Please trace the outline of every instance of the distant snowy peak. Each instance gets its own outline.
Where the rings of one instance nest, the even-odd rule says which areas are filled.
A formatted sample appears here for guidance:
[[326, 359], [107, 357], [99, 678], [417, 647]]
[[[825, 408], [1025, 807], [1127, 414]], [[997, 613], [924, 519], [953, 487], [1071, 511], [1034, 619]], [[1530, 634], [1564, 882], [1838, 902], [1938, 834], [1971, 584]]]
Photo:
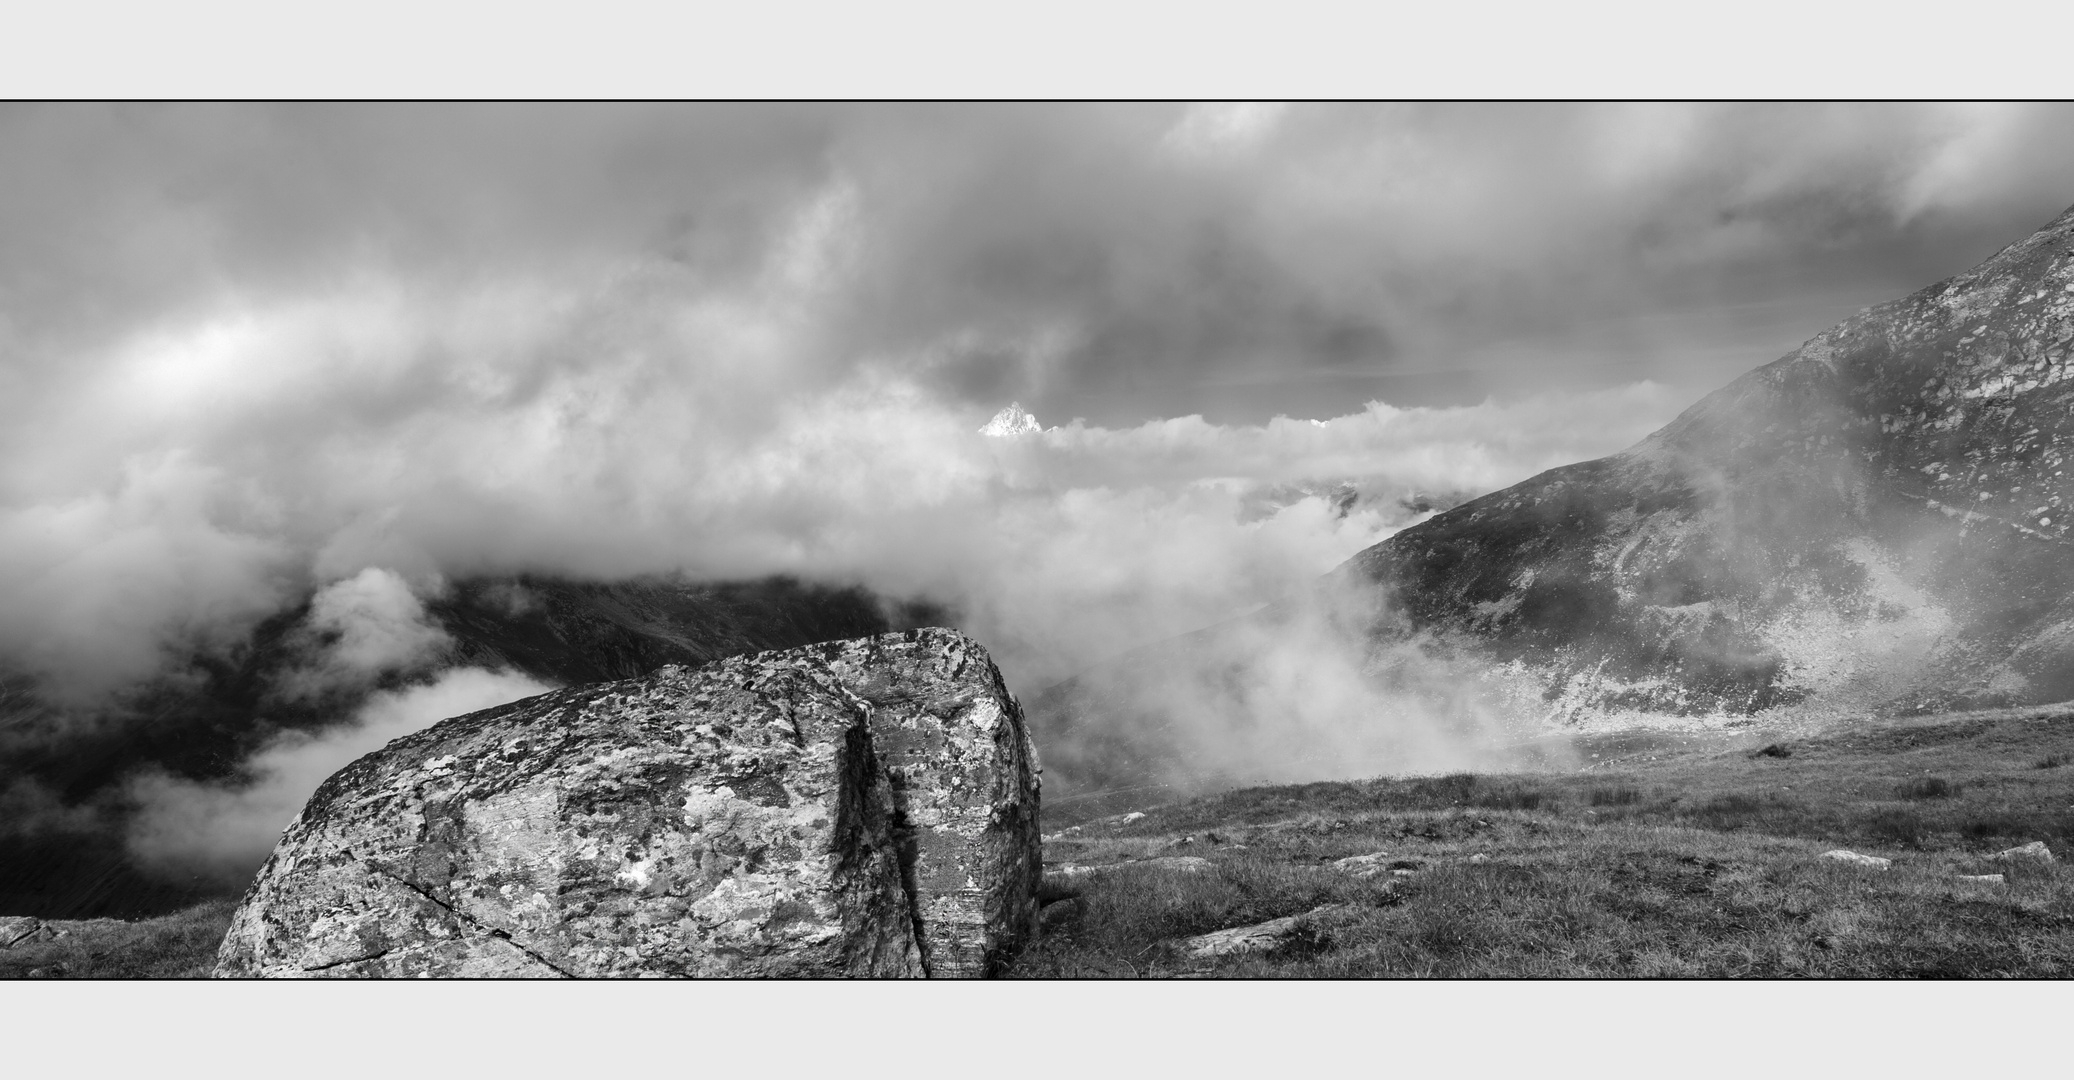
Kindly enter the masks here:
[[1041, 433], [1042, 428], [1037, 419], [1017, 403], [1013, 402], [998, 413], [978, 432], [983, 435], [1000, 438], [1011, 438]]

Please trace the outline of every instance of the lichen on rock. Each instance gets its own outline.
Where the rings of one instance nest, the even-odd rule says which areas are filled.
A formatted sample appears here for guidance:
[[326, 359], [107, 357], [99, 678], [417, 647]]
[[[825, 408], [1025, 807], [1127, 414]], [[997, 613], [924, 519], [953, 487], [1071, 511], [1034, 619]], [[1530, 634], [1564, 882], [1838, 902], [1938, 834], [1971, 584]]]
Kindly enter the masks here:
[[1020, 712], [982, 648], [952, 631], [932, 629], [728, 659], [699, 668], [665, 667], [646, 677], [563, 690], [442, 722], [357, 761], [325, 782], [288, 829], [236, 915], [217, 962], [219, 976], [952, 976], [985, 974], [1012, 956], [1035, 928], [1037, 775]]

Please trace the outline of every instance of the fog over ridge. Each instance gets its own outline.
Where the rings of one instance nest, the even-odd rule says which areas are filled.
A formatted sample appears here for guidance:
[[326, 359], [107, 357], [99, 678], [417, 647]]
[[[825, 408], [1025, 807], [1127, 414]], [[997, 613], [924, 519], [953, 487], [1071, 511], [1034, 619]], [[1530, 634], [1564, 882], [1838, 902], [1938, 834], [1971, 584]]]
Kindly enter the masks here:
[[[1630, 446], [1729, 375], [1775, 357], [1852, 310], [1959, 271], [2063, 207], [2074, 158], [2074, 111], [2061, 106], [479, 106], [15, 106], [0, 113], [0, 525], [0, 671], [67, 709], [124, 691], [314, 595], [336, 641], [309, 644], [308, 690], [373, 672], [411, 679], [323, 738], [270, 746], [245, 797], [198, 793], [162, 776], [138, 779], [144, 801], [168, 810], [140, 843], [171, 858], [215, 858], [188, 834], [224, 828], [242, 845], [312, 777], [436, 712], [545, 688], [507, 673], [413, 668], [437, 636], [421, 607], [456, 578], [527, 572], [600, 580], [656, 572], [719, 580], [782, 573], [941, 602], [996, 655], [1014, 686], [1034, 690], [1130, 649], [1216, 624], [1281, 598], [1426, 513], [1397, 502], [1419, 491], [1476, 494]], [[1010, 399], [1029, 405], [1045, 430], [997, 440], [976, 431]], [[1303, 716], [1323, 733], [1360, 703], [1344, 693]], [[1344, 483], [1362, 498], [1262, 494], [1277, 485]], [[1260, 692], [1296, 694], [1304, 673], [1269, 665]], [[1408, 729], [1360, 759], [1366, 769], [1415, 742]]]

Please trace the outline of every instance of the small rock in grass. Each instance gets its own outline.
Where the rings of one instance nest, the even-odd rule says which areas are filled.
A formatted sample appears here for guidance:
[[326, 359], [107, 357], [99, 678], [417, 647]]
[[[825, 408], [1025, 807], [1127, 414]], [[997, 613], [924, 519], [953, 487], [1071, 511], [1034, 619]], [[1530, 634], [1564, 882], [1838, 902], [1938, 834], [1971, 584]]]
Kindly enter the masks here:
[[1066, 864], [1045, 867], [1045, 888], [1077, 886], [1080, 881], [1092, 876], [1126, 868], [1148, 868], [1172, 870], [1190, 873], [1202, 872], [1212, 869], [1213, 865], [1209, 859], [1197, 856], [1168, 856], [1129, 862], [1089, 866]]
[[1193, 873], [1208, 871], [1214, 866], [1208, 859], [1197, 856], [1169, 856], [1150, 859], [1128, 865], [1143, 867], [1151, 867]]
[[1481, 864], [1489, 861], [1490, 857], [1487, 854], [1481, 853], [1470, 855], [1467, 861], [1473, 864]]
[[1824, 852], [1820, 857], [1826, 859], [1876, 869], [1888, 869], [1892, 863], [1892, 859], [1870, 856], [1842, 849]]
[[1224, 956], [1267, 951], [1279, 946], [1294, 934], [1300, 921], [1336, 910], [1345, 905], [1327, 905], [1299, 915], [1270, 920], [1257, 924], [1218, 931], [1185, 939], [1176, 945], [1184, 955], [1193, 960], [1209, 960]]
[[1368, 879], [1385, 873], [1389, 868], [1387, 864], [1389, 857], [1388, 852], [1376, 852], [1369, 854], [1353, 856], [1337, 860], [1332, 863], [1334, 868], [1349, 874], [1357, 879]]
[[1147, 815], [1143, 812], [1136, 812], [1134, 811], [1121, 816], [1120, 821], [1121, 824], [1129, 824], [1145, 817]]
[[1956, 880], [1962, 881], [1995, 884], [2004, 884], [2006, 879], [2004, 874], [1988, 874], [1984, 875], [1956, 875]]
[[2030, 843], [2004, 850], [1990, 857], [1994, 861], [2013, 863], [2022, 862], [2032, 862], [2040, 864], [2049, 864], [2054, 862], [2055, 858], [2047, 844], [2042, 841], [2035, 841]]
[[0, 949], [9, 948], [17, 943], [28, 939], [44, 928], [40, 920], [34, 917], [20, 916], [18, 917], [0, 917]]

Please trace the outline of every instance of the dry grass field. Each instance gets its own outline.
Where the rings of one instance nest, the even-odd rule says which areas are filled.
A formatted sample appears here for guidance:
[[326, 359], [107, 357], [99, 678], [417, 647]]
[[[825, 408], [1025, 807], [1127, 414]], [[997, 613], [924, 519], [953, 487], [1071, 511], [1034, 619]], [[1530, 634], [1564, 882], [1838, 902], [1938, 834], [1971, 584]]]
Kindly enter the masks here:
[[[1047, 865], [1097, 868], [1077, 878], [1082, 895], [1046, 908], [1047, 938], [1016, 965], [1018, 977], [2060, 977], [2074, 974], [2074, 875], [2061, 864], [1993, 861], [1993, 853], [2038, 840], [2062, 856], [2074, 849], [2074, 712], [2059, 707], [1868, 722], [1849, 733], [1784, 742], [1736, 734], [1697, 742], [1632, 735], [1581, 743], [1596, 766], [1563, 774], [1468, 775], [1247, 789], [1072, 826], [1046, 842]], [[1294, 916], [1296, 922], [1267, 949], [1204, 958], [1189, 955], [1189, 937]], [[1893, 860], [1884, 870], [1819, 857], [1837, 847]], [[1366, 880], [1333, 865], [1342, 858], [1380, 854]], [[2001, 884], [1961, 878], [2001, 873]]]
[[47, 978], [149, 979], [207, 977], [236, 905], [230, 900], [214, 900], [163, 917], [131, 921], [108, 919], [54, 921], [46, 924], [48, 930], [8, 949], [0, 949], [0, 979]]
[[[1239, 790], [1074, 824], [1063, 809], [1048, 816], [1047, 864], [1080, 895], [1047, 906], [1045, 938], [1010, 973], [1021, 978], [1278, 977], [2062, 977], [2074, 975], [2074, 872], [2063, 863], [1995, 862], [1994, 852], [2040, 840], [2059, 856], [2074, 855], [2074, 709], [2052, 707], [1865, 722], [1848, 733], [1781, 741], [1745, 731], [1695, 739], [1632, 733], [1577, 742], [1585, 770], [1321, 783]], [[51, 923], [64, 937], [41, 936], [0, 952], [0, 978], [162, 978], [205, 976], [233, 906], [218, 900], [158, 920]], [[1295, 917], [1252, 950], [1202, 958], [1189, 953], [1190, 937]], [[1881, 870], [1820, 858], [1837, 847], [1892, 860]], [[1343, 858], [1372, 855], [1365, 879], [1333, 864]], [[2001, 873], [2001, 884], [1961, 878]]]

